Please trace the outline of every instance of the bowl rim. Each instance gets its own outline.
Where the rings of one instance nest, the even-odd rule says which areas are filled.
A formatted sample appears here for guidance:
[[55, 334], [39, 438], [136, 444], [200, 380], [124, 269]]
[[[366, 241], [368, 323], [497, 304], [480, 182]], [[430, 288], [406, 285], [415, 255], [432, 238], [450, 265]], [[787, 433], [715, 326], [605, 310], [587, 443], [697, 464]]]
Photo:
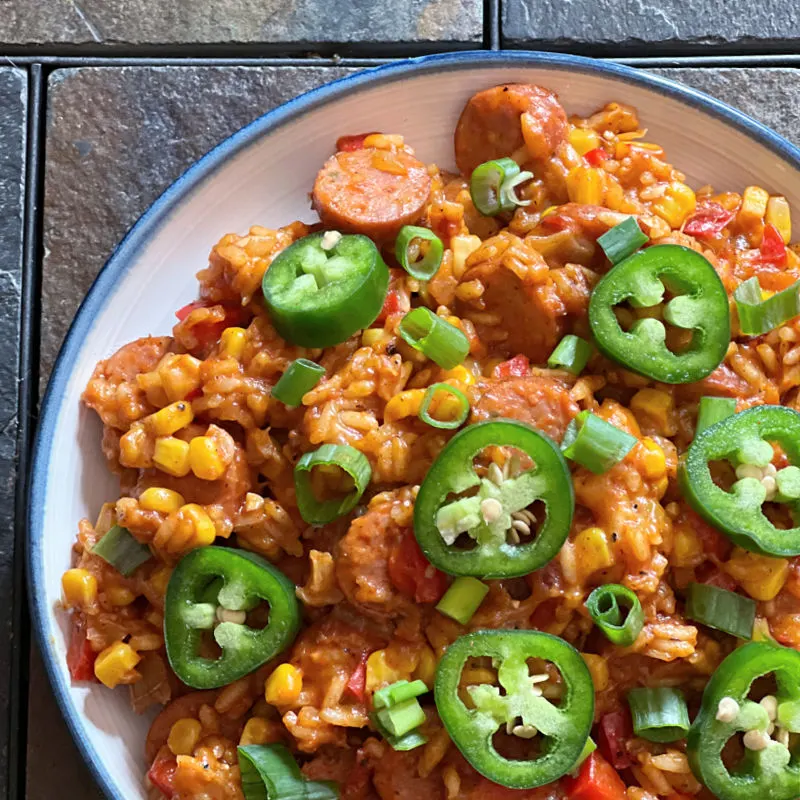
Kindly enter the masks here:
[[85, 732], [86, 720], [71, 699], [71, 687], [56, 667], [56, 654], [49, 630], [52, 611], [43, 592], [36, 592], [42, 580], [44, 540], [43, 529], [44, 502], [49, 486], [50, 441], [62, 405], [65, 388], [82, 348], [82, 341], [120, 278], [128, 272], [138, 253], [160, 227], [171, 209], [230, 158], [260, 138], [313, 109], [319, 108], [363, 87], [390, 83], [417, 74], [492, 66], [540, 66], [560, 70], [611, 77], [657, 91], [692, 106], [736, 128], [800, 171], [800, 149], [765, 125], [721, 101], [665, 77], [614, 62], [600, 61], [576, 55], [530, 51], [460, 51], [406, 59], [347, 75], [308, 91], [269, 111], [231, 135], [191, 165], [148, 207], [114, 250], [91, 285], [70, 326], [55, 361], [42, 402], [28, 479], [27, 558], [28, 595], [36, 641], [63, 717], [93, 777], [109, 799], [124, 800], [114, 778]]

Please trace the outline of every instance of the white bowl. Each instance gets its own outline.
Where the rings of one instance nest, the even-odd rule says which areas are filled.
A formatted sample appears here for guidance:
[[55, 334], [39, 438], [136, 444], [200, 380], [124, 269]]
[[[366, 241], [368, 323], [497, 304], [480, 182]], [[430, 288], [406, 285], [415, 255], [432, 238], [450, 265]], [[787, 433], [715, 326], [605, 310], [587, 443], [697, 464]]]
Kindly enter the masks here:
[[503, 82], [533, 82], [555, 90], [568, 113], [587, 114], [613, 99], [637, 106], [649, 139], [665, 146], [669, 158], [695, 187], [709, 183], [721, 190], [756, 184], [786, 196], [794, 208], [800, 208], [800, 151], [767, 128], [718, 101], [667, 80], [618, 65], [565, 55], [516, 52], [478, 52], [440, 55], [406, 61], [355, 74], [308, 93], [261, 117], [214, 149], [178, 179], [142, 217], [109, 260], [81, 306], [56, 363], [43, 405], [31, 478], [29, 535], [31, 600], [40, 644], [55, 692], [76, 741], [105, 794], [116, 800], [145, 799], [143, 744], [150, 719], [132, 714], [126, 690], [110, 691], [99, 685], [72, 685], [66, 664], [67, 615], [58, 609], [61, 573], [69, 566], [71, 546], [81, 517], [94, 518], [103, 502], [116, 498], [118, 489], [100, 452], [100, 425], [94, 414], [81, 407], [80, 396], [96, 362], [135, 337], [170, 332], [176, 309], [197, 297], [196, 271], [205, 265], [209, 251], [221, 235], [257, 224], [275, 228], [296, 219], [312, 220], [308, 197], [317, 170], [330, 153], [337, 135], [373, 130], [402, 133], [422, 160], [453, 168], [452, 136], [461, 107], [473, 92]]

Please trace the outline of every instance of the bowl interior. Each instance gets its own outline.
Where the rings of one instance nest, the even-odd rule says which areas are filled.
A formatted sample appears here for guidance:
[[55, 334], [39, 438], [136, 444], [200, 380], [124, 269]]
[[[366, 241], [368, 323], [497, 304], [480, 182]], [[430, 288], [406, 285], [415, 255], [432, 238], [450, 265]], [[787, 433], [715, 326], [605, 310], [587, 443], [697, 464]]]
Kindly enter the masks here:
[[683, 171], [694, 188], [710, 183], [719, 189], [739, 190], [753, 182], [785, 195], [794, 207], [800, 205], [800, 172], [794, 149], [747, 120], [650, 77], [636, 77], [633, 71], [569, 57], [482, 53], [429, 58], [347, 78], [268, 115], [224, 145], [181, 180], [145, 217], [119, 250], [91, 292], [68, 339], [52, 380], [38, 441], [31, 499], [31, 567], [34, 607], [48, 669], [72, 729], [106, 793], [115, 798], [145, 798], [143, 744], [149, 721], [130, 712], [126, 690], [109, 691], [99, 686], [71, 686], [65, 660], [68, 617], [58, 609], [61, 573], [69, 566], [71, 544], [81, 517], [94, 518], [103, 502], [116, 499], [118, 489], [100, 454], [100, 422], [80, 405], [80, 395], [97, 361], [136, 337], [169, 332], [175, 310], [196, 297], [196, 272], [205, 266], [210, 247], [227, 231], [245, 232], [253, 223], [275, 228], [296, 219], [314, 220], [307, 198], [317, 170], [330, 153], [337, 135], [373, 130], [402, 133], [423, 160], [453, 168], [452, 134], [464, 101], [477, 90], [508, 81], [538, 83], [556, 91], [569, 114], [586, 114], [614, 99], [637, 107], [648, 139], [664, 146], [670, 161]]

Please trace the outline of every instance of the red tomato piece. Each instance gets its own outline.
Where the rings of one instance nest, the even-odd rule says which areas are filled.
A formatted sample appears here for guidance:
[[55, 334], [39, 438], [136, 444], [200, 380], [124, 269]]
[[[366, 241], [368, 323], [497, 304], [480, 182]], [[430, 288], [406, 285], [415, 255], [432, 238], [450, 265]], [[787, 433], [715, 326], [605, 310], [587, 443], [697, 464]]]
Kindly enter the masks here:
[[419, 603], [429, 603], [438, 602], [448, 587], [448, 577], [427, 561], [412, 531], [408, 531], [390, 556], [388, 568], [390, 580], [397, 589], [404, 594], [415, 599]]
[[577, 777], [568, 776], [562, 779], [562, 784], [569, 800], [626, 800], [626, 786], [614, 768], [600, 755], [595, 750], [582, 764]]
[[371, 132], [355, 135], [346, 135], [338, 138], [336, 144], [336, 150], [339, 151], [351, 152], [360, 149], [364, 148], [364, 140], [369, 136], [376, 132]]
[[345, 692], [347, 692], [359, 702], [363, 702], [365, 698], [366, 684], [366, 662], [368, 657], [368, 653], [363, 653], [360, 661], [358, 665], [351, 674], [345, 687]]
[[97, 655], [92, 648], [87, 636], [85, 622], [75, 620], [72, 627], [66, 659], [71, 678], [77, 681], [87, 681], [96, 680], [94, 672], [94, 665]]
[[173, 798], [177, 792], [174, 786], [175, 774], [177, 770], [177, 758], [171, 754], [168, 748], [162, 748], [148, 772], [147, 776], [151, 783], [167, 798]]
[[530, 373], [530, 363], [527, 356], [520, 354], [511, 359], [500, 364], [494, 370], [495, 376], [502, 379], [514, 377], [527, 377]]
[[584, 154], [584, 157], [591, 166], [595, 167], [599, 167], [604, 163], [608, 156], [604, 149], [600, 147], [593, 149]]
[[607, 713], [600, 719], [598, 735], [598, 748], [615, 769], [624, 769], [630, 767], [633, 763], [626, 749], [626, 743], [633, 735], [632, 723], [629, 712], [623, 709]]
[[713, 238], [719, 235], [724, 228], [730, 223], [734, 216], [733, 212], [728, 211], [718, 203], [709, 201], [698, 206], [695, 212], [684, 225], [684, 232], [689, 235], [703, 239]]
[[768, 223], [764, 226], [764, 230], [760, 247], [760, 258], [763, 263], [779, 266], [785, 265], [787, 258], [787, 253], [786, 246], [781, 235], [773, 224]]

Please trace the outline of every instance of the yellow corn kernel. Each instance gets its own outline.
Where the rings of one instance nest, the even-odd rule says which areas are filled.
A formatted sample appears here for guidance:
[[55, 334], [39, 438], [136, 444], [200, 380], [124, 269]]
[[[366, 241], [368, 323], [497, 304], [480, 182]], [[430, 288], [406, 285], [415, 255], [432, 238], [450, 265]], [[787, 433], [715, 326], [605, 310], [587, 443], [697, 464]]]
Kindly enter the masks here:
[[638, 419], [647, 419], [654, 424], [659, 434], [665, 436], [675, 435], [675, 422], [673, 418], [674, 410], [674, 399], [671, 393], [658, 389], [646, 388], [638, 391], [631, 400], [630, 407]]
[[380, 344], [385, 340], [391, 339], [391, 335], [382, 328], [368, 328], [362, 332], [362, 345], [372, 347]]
[[460, 365], [444, 372], [443, 379], [446, 382], [457, 382], [466, 385], [471, 385], [475, 383], [475, 374], [462, 365]]
[[94, 665], [95, 675], [99, 681], [109, 688], [114, 688], [121, 683], [128, 682], [135, 675], [134, 668], [141, 658], [129, 645], [121, 641], [117, 641], [105, 649], [98, 655]]
[[62, 587], [65, 605], [71, 608], [85, 608], [95, 602], [98, 592], [98, 585], [95, 576], [86, 570], [75, 568], [66, 571], [62, 576]]
[[667, 187], [663, 196], [656, 200], [652, 205], [652, 211], [667, 222], [674, 229], [678, 229], [694, 211], [696, 207], [696, 196], [693, 190], [687, 185], [673, 180]]
[[225, 329], [222, 333], [220, 339], [220, 351], [222, 355], [233, 357], [238, 360], [241, 359], [246, 343], [246, 330], [240, 327], [231, 327]]
[[190, 718], [182, 718], [173, 723], [168, 736], [167, 744], [171, 752], [175, 755], [192, 755], [201, 735], [202, 730], [202, 726], [199, 720]]
[[763, 617], [756, 617], [753, 628], [752, 640], [764, 642], [775, 643], [775, 639], [772, 636], [768, 620]]
[[181, 506], [185, 504], [185, 500], [181, 494], [175, 491], [166, 488], [156, 487], [151, 487], [142, 492], [139, 498], [139, 507], [145, 510], [154, 511], [167, 514], [178, 510]]
[[609, 671], [607, 662], [604, 657], [599, 655], [581, 652], [580, 654], [585, 662], [590, 672], [595, 690], [599, 692], [605, 690], [609, 684]]
[[286, 706], [296, 703], [302, 690], [303, 682], [302, 670], [288, 663], [284, 663], [278, 666], [269, 676], [265, 682], [265, 698], [267, 703], [274, 706]]
[[465, 271], [467, 258], [481, 246], [482, 242], [478, 236], [474, 235], [457, 235], [452, 237], [450, 245], [453, 253], [453, 274], [457, 279], [461, 277]]
[[213, 522], [203, 507], [197, 504], [188, 504], [183, 506], [178, 513], [182, 523], [190, 526], [192, 530], [189, 539], [193, 547], [207, 546], [213, 544], [216, 537], [216, 529]]
[[702, 544], [693, 530], [688, 526], [680, 526], [675, 529], [672, 557], [675, 565], [679, 567], [691, 567], [696, 566], [703, 557], [703, 549]]
[[792, 232], [790, 207], [788, 202], [784, 196], [771, 196], [768, 201], [766, 210], [765, 221], [775, 227], [780, 234], [785, 244], [789, 244]]
[[274, 728], [267, 719], [260, 717], [252, 717], [246, 723], [241, 735], [239, 745], [242, 746], [266, 744], [274, 740]]
[[384, 412], [384, 422], [390, 422], [411, 416], [416, 416], [419, 412], [425, 391], [421, 389], [412, 389], [403, 391], [393, 396], [386, 405]]
[[190, 392], [199, 388], [201, 384], [200, 372], [202, 361], [188, 354], [169, 354], [162, 359], [157, 369], [160, 381], [166, 395], [170, 401], [183, 400]]
[[226, 466], [219, 453], [216, 443], [210, 436], [199, 436], [193, 438], [189, 444], [189, 462], [191, 469], [197, 477], [206, 480], [217, 480], [223, 476], [226, 470]]
[[642, 455], [641, 460], [644, 473], [647, 478], [653, 480], [660, 480], [665, 476], [667, 470], [665, 453], [659, 444], [649, 437], [645, 437], [642, 441]]
[[610, 549], [605, 531], [598, 527], [591, 527], [583, 530], [576, 537], [574, 541], [574, 553], [576, 563], [584, 576], [590, 575], [598, 570], [605, 569], [614, 564], [614, 557]]
[[153, 458], [153, 463], [164, 472], [175, 477], [184, 477], [190, 472], [189, 451], [189, 443], [173, 437], [161, 437], [156, 440]]
[[769, 193], [762, 188], [757, 186], [748, 186], [743, 193], [741, 206], [737, 216], [738, 221], [743, 224], [754, 224], [762, 221], [766, 213], [769, 200]]
[[386, 657], [387, 651], [384, 649], [372, 652], [367, 660], [366, 667], [366, 688], [371, 692], [402, 679], [408, 679], [407, 675], [393, 667], [389, 664]]
[[191, 423], [194, 417], [191, 404], [185, 401], [179, 401], [169, 405], [148, 417], [148, 422], [156, 436], [162, 437], [166, 436], [170, 436]]
[[456, 419], [461, 411], [461, 404], [458, 398], [446, 391], [436, 391], [428, 407], [428, 414], [436, 420], [449, 421]]
[[433, 687], [437, 663], [435, 654], [431, 648], [425, 645], [420, 652], [419, 660], [412, 677], [423, 681], [429, 689]]
[[724, 568], [727, 573], [733, 577], [752, 598], [761, 601], [768, 601], [774, 599], [783, 587], [789, 575], [789, 560], [781, 558], [774, 558], [753, 553], [737, 548]]
[[569, 199], [573, 202], [583, 204], [600, 205], [603, 200], [603, 188], [604, 184], [601, 171], [595, 168], [586, 166], [579, 166], [571, 169], [566, 178], [566, 183]]
[[106, 599], [111, 605], [120, 607], [130, 605], [136, 599], [137, 595], [127, 587], [123, 586], [112, 586], [107, 587], [104, 591]]
[[578, 153], [581, 156], [590, 151], [600, 146], [600, 138], [595, 130], [583, 128], [571, 128], [568, 135], [569, 142]]
[[164, 595], [172, 573], [172, 569], [165, 565], [154, 571], [149, 580], [151, 587], [159, 594]]
[[138, 469], [146, 469], [153, 466], [153, 461], [149, 453], [149, 437], [142, 424], [136, 423], [120, 439], [120, 462], [122, 466]]

